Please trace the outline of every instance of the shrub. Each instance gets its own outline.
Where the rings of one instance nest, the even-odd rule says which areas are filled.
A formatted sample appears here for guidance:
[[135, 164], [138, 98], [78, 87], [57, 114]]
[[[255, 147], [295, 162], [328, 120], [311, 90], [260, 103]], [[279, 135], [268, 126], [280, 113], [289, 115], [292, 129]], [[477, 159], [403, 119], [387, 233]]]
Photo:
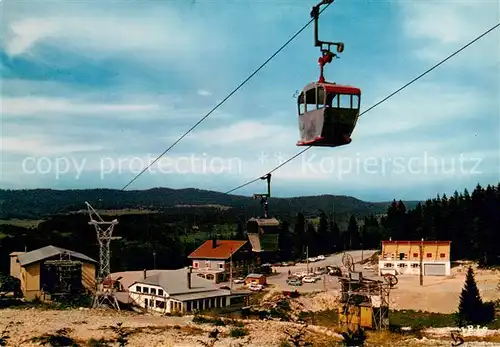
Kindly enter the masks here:
[[234, 338], [238, 338], [246, 336], [249, 334], [248, 330], [245, 328], [238, 327], [234, 327], [230, 329], [229, 335]]
[[31, 339], [32, 342], [38, 343], [43, 346], [58, 347], [79, 347], [75, 340], [69, 337], [70, 329], [66, 328], [58, 330], [53, 334], [45, 334]]
[[343, 342], [344, 346], [354, 347], [363, 346], [366, 339], [366, 335], [363, 329], [358, 328], [358, 329], [354, 331], [348, 330], [347, 332], [343, 332], [342, 335], [344, 339]]

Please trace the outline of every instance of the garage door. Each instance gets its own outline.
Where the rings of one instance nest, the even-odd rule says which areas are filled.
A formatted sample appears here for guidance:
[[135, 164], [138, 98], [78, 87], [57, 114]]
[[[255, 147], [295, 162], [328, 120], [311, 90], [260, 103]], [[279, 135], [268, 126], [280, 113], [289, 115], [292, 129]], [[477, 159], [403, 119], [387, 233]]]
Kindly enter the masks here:
[[424, 264], [424, 275], [429, 276], [444, 276], [446, 275], [446, 271], [445, 264]]

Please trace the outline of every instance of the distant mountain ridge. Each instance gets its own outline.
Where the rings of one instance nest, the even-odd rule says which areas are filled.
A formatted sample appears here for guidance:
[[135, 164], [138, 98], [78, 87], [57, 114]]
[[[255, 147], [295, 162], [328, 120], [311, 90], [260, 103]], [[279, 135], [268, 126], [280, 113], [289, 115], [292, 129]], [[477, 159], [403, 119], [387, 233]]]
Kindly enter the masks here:
[[[13, 190], [0, 190], [0, 219], [20, 218], [29, 219], [37, 219], [47, 217], [54, 214], [67, 213], [84, 209], [86, 200], [96, 209], [105, 210], [133, 209], [154, 210], [185, 209], [194, 208], [225, 209], [229, 208], [250, 213], [257, 213], [260, 209], [259, 202], [247, 196], [230, 195], [219, 192], [192, 188], [179, 189], [163, 188], [153, 188], [145, 190], [122, 191], [111, 189], [91, 189], [69, 190], [37, 189]], [[348, 196], [321, 195], [287, 198], [273, 198], [269, 200], [270, 212], [278, 215], [283, 214], [290, 215], [300, 212], [306, 214], [317, 214], [320, 209], [328, 213], [334, 211], [339, 214], [353, 214], [359, 216], [386, 213], [389, 202], [367, 202]], [[416, 205], [418, 201], [405, 201], [406, 207], [411, 208]]]

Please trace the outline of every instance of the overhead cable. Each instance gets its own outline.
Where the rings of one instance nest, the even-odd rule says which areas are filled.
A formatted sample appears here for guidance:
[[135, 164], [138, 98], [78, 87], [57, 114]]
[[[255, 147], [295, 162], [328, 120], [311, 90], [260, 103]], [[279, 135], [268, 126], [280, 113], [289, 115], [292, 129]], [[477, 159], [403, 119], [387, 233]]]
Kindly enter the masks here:
[[[167, 153], [185, 137], [191, 132], [198, 126], [215, 111], [221, 106], [263, 68], [272, 60], [301, 33], [315, 20], [312, 18], [300, 29], [294, 34], [277, 50], [263, 63], [255, 70], [243, 81], [231, 92], [221, 101], [215, 106], [204, 116], [198, 121], [181, 136], [171, 145], [154, 160], [142, 170], [129, 182], [121, 189], [123, 191], [135, 181], [153, 165]], [[327, 4], [319, 13], [321, 14], [324, 10], [325, 11], [333, 2]]]
[[[394, 96], [411, 85], [444, 63], [464, 50], [478, 41], [482, 38], [496, 29], [500, 26], [500, 23], [497, 24], [480, 35], [465, 45], [425, 71], [410, 81], [387, 96], [370, 107], [360, 114], [360, 116], [367, 113]], [[294, 155], [267, 173], [269, 174], [274, 172], [285, 165], [301, 155], [314, 146], [309, 146]], [[226, 192], [225, 194], [229, 194], [235, 191], [253, 183], [257, 181], [262, 177], [267, 174], [264, 174], [257, 178], [240, 185]]]

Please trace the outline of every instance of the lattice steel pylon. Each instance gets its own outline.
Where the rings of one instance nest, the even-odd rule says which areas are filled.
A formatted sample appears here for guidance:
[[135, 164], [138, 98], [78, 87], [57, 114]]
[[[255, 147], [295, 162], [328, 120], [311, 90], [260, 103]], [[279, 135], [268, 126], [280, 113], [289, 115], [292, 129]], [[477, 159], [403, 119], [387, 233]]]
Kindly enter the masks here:
[[102, 307], [111, 307], [120, 310], [119, 305], [115, 295], [113, 286], [111, 282], [109, 288], [105, 288], [103, 281], [109, 278], [111, 272], [110, 269], [110, 244], [112, 240], [121, 239], [121, 237], [112, 236], [114, 226], [118, 224], [117, 218], [109, 222], [104, 221], [101, 217], [87, 201], [86, 203], [90, 219], [88, 225], [93, 225], [95, 228], [99, 245], [99, 270], [97, 278], [97, 289], [94, 297], [93, 304], [93, 308]]

